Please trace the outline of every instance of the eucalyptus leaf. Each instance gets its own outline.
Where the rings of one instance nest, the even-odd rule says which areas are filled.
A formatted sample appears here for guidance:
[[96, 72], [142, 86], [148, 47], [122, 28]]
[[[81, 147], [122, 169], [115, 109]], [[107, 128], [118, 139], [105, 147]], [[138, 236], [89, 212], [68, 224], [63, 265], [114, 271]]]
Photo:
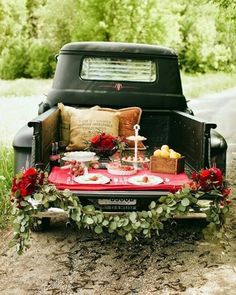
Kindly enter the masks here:
[[160, 204], [161, 203], [164, 203], [165, 202], [167, 197], [165, 196], [161, 196], [159, 199]]
[[104, 219], [102, 223], [103, 226], [107, 226], [109, 223], [109, 221], [105, 219]]
[[97, 221], [98, 223], [102, 223], [103, 219], [104, 218], [102, 214], [98, 214], [100, 215], [97, 215]]
[[132, 239], [132, 234], [130, 233], [128, 233], [125, 235], [126, 241], [131, 241]]
[[129, 223], [129, 219], [128, 218], [124, 218], [123, 223], [123, 225], [124, 227], [128, 225]]
[[84, 206], [83, 209], [85, 213], [95, 212], [93, 211], [95, 211], [95, 207], [92, 205], [86, 205], [88, 206]]
[[49, 208], [49, 204], [47, 200], [43, 203], [43, 204], [45, 208]]
[[156, 212], [159, 214], [161, 214], [163, 211], [163, 206], [162, 208], [161, 206], [157, 208]]
[[156, 202], [154, 201], [152, 201], [149, 206], [150, 209], [154, 209], [156, 206]]
[[141, 227], [144, 228], [149, 228], [150, 224], [146, 221], [142, 221], [144, 222], [141, 222]]
[[148, 215], [147, 211], [142, 211], [142, 216], [143, 218], [147, 218], [148, 216]]
[[177, 208], [178, 208], [179, 211], [184, 212], [186, 209], [186, 207], [181, 204], [179, 204]]
[[118, 215], [114, 217], [114, 221], [118, 222], [120, 219], [120, 217]]
[[93, 224], [94, 222], [93, 218], [92, 218], [89, 216], [85, 216], [84, 218], [84, 222], [89, 225]]
[[189, 206], [190, 202], [188, 198], [185, 198], [181, 200], [181, 205], [185, 207]]
[[92, 218], [95, 224], [97, 223], [98, 219], [96, 215], [95, 215], [93, 216], [92, 217]]
[[151, 212], [153, 217], [157, 215], [157, 211], [154, 209], [152, 209]]
[[48, 197], [48, 200], [53, 202], [54, 201], [58, 198], [57, 197], [56, 195], [52, 195]]
[[117, 223], [114, 221], [112, 221], [109, 225], [109, 230], [110, 228], [113, 232], [117, 227]]
[[150, 232], [149, 231], [148, 229], [144, 229], [143, 232], [144, 235], [146, 235]]
[[137, 213], [133, 211], [133, 212], [130, 213], [129, 218], [132, 223], [135, 223], [136, 222], [137, 214]]
[[25, 201], [21, 201], [20, 204], [22, 207], [26, 207], [29, 203]]
[[121, 218], [118, 222], [117, 220], [117, 227], [119, 228], [123, 226], [124, 222], [123, 218], [122, 220]]
[[34, 195], [34, 199], [37, 201], [42, 201], [43, 197], [43, 194], [39, 193], [35, 193]]
[[100, 234], [104, 231], [103, 230], [102, 226], [98, 225], [94, 228], [95, 233]]
[[138, 220], [135, 224], [135, 225], [137, 228], [141, 226], [141, 222], [139, 221]]
[[152, 216], [152, 212], [150, 211], [146, 212], [148, 213], [148, 217], [151, 218]]

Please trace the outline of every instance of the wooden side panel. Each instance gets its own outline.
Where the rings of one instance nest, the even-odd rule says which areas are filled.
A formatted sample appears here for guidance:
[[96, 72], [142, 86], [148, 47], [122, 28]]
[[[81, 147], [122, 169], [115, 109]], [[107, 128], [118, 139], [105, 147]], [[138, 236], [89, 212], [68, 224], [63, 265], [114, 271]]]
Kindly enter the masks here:
[[54, 111], [49, 117], [42, 121], [41, 126], [41, 148], [41, 152], [42, 162], [46, 164], [49, 160], [49, 156], [51, 151], [51, 146], [52, 142], [55, 142], [60, 140], [59, 135], [59, 110]]

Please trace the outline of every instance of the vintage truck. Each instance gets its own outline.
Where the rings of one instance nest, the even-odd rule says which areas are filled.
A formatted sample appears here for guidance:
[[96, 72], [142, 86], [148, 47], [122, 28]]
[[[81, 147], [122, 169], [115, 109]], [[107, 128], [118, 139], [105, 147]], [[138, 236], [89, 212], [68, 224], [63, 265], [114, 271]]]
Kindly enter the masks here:
[[[215, 131], [216, 124], [196, 118], [188, 107], [187, 102], [182, 90], [181, 80], [177, 54], [172, 49], [153, 45], [104, 42], [77, 42], [64, 45], [56, 57], [57, 65], [52, 87], [47, 96], [46, 100], [39, 105], [39, 115], [20, 130], [14, 138], [15, 172], [19, 171], [29, 159], [32, 165], [48, 170], [51, 142], [61, 142], [61, 134], [60, 130], [61, 118], [57, 103], [80, 108], [88, 108], [98, 105], [102, 107], [117, 109], [129, 107], [138, 107], [142, 109], [142, 114], [140, 124], [141, 128], [140, 133], [147, 138], [145, 144], [148, 152], [152, 154], [156, 147], [167, 144], [185, 156], [185, 169], [189, 172], [198, 170], [202, 168], [214, 166], [221, 168], [224, 173], [226, 169], [226, 155], [227, 145], [225, 139]], [[95, 203], [100, 198], [124, 199], [128, 197], [137, 200], [136, 210], [143, 208], [152, 200], [158, 198], [160, 194], [169, 193], [161, 191], [114, 191], [88, 191], [76, 192], [82, 201]]]

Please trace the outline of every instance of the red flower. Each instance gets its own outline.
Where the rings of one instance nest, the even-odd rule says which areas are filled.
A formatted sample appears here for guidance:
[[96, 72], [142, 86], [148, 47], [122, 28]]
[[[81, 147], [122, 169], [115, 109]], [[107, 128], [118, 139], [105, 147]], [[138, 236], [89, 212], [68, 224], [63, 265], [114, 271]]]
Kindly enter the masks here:
[[205, 180], [206, 179], [208, 179], [210, 175], [210, 171], [208, 169], [206, 170], [201, 170], [200, 173], [200, 179], [204, 180], [203, 179]]
[[23, 177], [32, 177], [37, 176], [38, 172], [35, 168], [31, 168], [27, 169], [25, 172], [24, 170]]
[[231, 190], [224, 185], [222, 172], [219, 168], [213, 167], [208, 169], [203, 169], [199, 172], [198, 173], [194, 172], [192, 175], [192, 180], [193, 180], [190, 184], [190, 188], [194, 194], [198, 191], [200, 191], [208, 193], [212, 191], [217, 193], [217, 194], [221, 195], [221, 199], [220, 204], [223, 206], [228, 205], [230, 203], [229, 196], [231, 192]]
[[96, 135], [91, 139], [91, 143], [94, 145], [98, 144], [100, 140], [100, 135], [98, 135], [100, 134]]
[[92, 148], [103, 150], [111, 150], [115, 147], [117, 146], [117, 137], [114, 136], [110, 134], [102, 133], [100, 134], [98, 134], [91, 138], [90, 143], [90, 148], [94, 149]]
[[29, 196], [33, 194], [38, 188], [38, 186], [43, 184], [44, 183], [45, 175], [43, 172], [39, 172], [34, 168], [30, 168], [25, 171], [19, 174], [15, 177], [13, 178], [11, 190], [11, 195], [10, 197], [12, 202], [12, 198], [16, 199], [17, 205], [18, 203], [17, 208], [23, 208], [20, 204], [22, 200], [24, 200], [26, 196]]

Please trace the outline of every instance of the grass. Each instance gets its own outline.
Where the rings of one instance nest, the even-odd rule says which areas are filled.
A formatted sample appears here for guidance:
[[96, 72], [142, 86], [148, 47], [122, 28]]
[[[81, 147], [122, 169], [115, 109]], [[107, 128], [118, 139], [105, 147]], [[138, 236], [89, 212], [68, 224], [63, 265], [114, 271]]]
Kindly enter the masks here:
[[47, 94], [47, 93], [51, 87], [52, 83], [52, 79], [30, 79], [20, 78], [22, 79], [10, 80], [0, 80], [0, 89], [1, 89], [0, 93], [0, 97], [21, 96], [21, 97], [28, 96], [38, 95], [42, 96], [43, 94]]
[[190, 75], [185, 73], [181, 73], [183, 89], [183, 91], [187, 99], [197, 98], [208, 94], [219, 92], [231, 88], [236, 87], [236, 73], [229, 73], [218, 72], [214, 73], [211, 73], [195, 75]]
[[[227, 73], [221, 72], [202, 74], [192, 75], [181, 72], [183, 91], [187, 99], [197, 98], [207, 94], [219, 92], [230, 88], [235, 87], [236, 73]], [[40, 95], [47, 94], [52, 84], [52, 79], [30, 79], [20, 78], [22, 79], [10, 80], [0, 80], [0, 97], [20, 96], [20, 97], [36, 95]]]
[[11, 205], [9, 197], [9, 192], [11, 185], [13, 173], [13, 152], [12, 148], [1, 146], [0, 149], [0, 228], [2, 228], [6, 227], [9, 222], [11, 214]]

